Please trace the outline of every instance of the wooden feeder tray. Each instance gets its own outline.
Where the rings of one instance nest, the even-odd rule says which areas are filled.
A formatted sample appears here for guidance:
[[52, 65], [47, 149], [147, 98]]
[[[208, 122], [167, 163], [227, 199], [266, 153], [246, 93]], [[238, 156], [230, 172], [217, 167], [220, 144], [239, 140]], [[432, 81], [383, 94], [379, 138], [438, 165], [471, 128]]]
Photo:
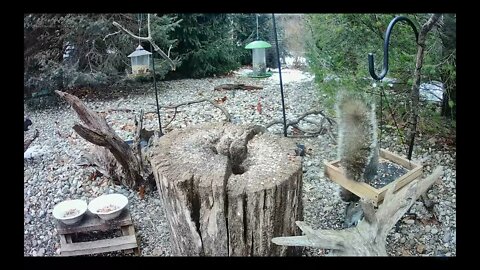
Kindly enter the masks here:
[[387, 190], [391, 189], [395, 192], [415, 179], [421, 176], [423, 172], [423, 166], [415, 163], [384, 149], [380, 149], [380, 155], [379, 162], [391, 162], [401, 166], [407, 170], [407, 172], [381, 188], [376, 188], [366, 183], [358, 182], [347, 178], [344, 174], [343, 170], [340, 165], [340, 160], [336, 160], [331, 162], [324, 162], [325, 166], [324, 172], [327, 177], [349, 191], [362, 198], [370, 200], [374, 206], [378, 206], [383, 200]]
[[[139, 246], [136, 237], [135, 232], [130, 213], [128, 207], [122, 211], [119, 217], [112, 220], [106, 221], [103, 220], [88, 211], [83, 218], [78, 224], [70, 225], [66, 225], [61, 222], [57, 221], [57, 230], [60, 237], [61, 247], [61, 256], [72, 256], [93, 254], [116, 251], [123, 250], [128, 253], [134, 252], [137, 256], [140, 254]], [[82, 242], [73, 242], [73, 236], [78, 233], [90, 233], [97, 231], [104, 231], [118, 230], [119, 228], [123, 236], [107, 239], [86, 241]]]

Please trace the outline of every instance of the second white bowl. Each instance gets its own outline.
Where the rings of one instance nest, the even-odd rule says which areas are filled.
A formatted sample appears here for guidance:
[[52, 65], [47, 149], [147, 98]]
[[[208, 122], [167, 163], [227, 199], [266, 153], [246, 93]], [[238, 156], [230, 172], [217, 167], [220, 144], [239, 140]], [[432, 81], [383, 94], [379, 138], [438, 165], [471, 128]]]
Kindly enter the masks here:
[[128, 202], [128, 198], [121, 194], [110, 194], [106, 195], [102, 195], [94, 199], [90, 202], [88, 206], [88, 210], [92, 213], [98, 215], [101, 219], [106, 220], [111, 220], [118, 217], [121, 213], [123, 209], [127, 206]]

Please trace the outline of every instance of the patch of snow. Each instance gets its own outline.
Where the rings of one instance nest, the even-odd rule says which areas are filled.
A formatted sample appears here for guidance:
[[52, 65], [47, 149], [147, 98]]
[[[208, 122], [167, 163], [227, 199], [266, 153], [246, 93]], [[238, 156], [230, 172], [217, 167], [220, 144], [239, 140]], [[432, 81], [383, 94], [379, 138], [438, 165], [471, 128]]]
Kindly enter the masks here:
[[443, 83], [436, 81], [432, 81], [428, 83], [422, 83], [420, 86], [420, 90], [419, 88], [421, 98], [422, 98], [428, 101], [437, 102], [442, 102], [444, 90]]
[[[282, 71], [282, 83], [284, 84], [296, 82], [311, 81], [314, 79], [314, 75], [308, 72], [301, 71], [296, 69], [282, 68], [281, 73]], [[262, 78], [270, 82], [279, 84], [280, 80], [279, 79], [279, 74], [278, 69], [268, 68], [272, 73], [272, 77]], [[253, 71], [247, 68], [242, 68], [233, 72], [240, 76], [249, 76], [247, 75]]]
[[36, 145], [28, 148], [24, 153], [24, 159], [31, 159], [35, 157], [43, 155], [44, 153], [43, 149], [40, 146]]
[[306, 65], [307, 62], [305, 58], [303, 57], [293, 57], [287, 56], [289, 57], [285, 57], [285, 61], [287, 66], [291, 66], [294, 65], [295, 61], [304, 65]]
[[242, 76], [247, 76], [250, 72], [251, 74], [252, 70], [247, 68], [241, 68], [233, 72], [234, 74]]
[[[292, 69], [286, 68], [281, 70], [282, 74], [282, 83], [285, 84], [294, 82], [311, 81], [314, 79], [314, 75], [308, 72], [301, 71], [296, 69]], [[271, 82], [280, 83], [278, 69], [272, 70], [273, 73], [272, 76], [267, 79], [271, 81]]]

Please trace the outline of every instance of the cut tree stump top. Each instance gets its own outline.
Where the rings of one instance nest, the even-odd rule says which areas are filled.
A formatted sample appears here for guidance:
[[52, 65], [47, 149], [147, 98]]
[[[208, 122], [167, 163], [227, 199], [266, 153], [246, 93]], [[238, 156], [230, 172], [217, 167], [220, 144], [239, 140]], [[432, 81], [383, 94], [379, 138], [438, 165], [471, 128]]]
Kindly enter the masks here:
[[[255, 136], [261, 127], [237, 125], [227, 123], [195, 126], [187, 129], [175, 130], [158, 140], [150, 150], [154, 162], [160, 162], [161, 166], [156, 167], [169, 179], [175, 179], [175, 181], [182, 181], [201, 174], [200, 185], [210, 185], [209, 179], [223, 179], [229, 174], [227, 190], [234, 195], [245, 192], [249, 193], [269, 188], [278, 184], [294, 172], [301, 169], [301, 157], [297, 156], [295, 152], [296, 146], [291, 140], [268, 133], [264, 133], [259, 136]], [[260, 183], [255, 179], [263, 179]]]

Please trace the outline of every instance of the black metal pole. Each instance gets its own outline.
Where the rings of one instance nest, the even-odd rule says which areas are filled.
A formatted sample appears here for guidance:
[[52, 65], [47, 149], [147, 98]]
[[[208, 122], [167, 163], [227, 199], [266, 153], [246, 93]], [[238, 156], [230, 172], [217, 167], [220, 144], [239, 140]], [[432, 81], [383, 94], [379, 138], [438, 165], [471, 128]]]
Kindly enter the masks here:
[[282, 106], [283, 117], [284, 131], [284, 137], [287, 137], [287, 133], [286, 116], [285, 111], [284, 96], [282, 79], [281, 66], [280, 56], [279, 49], [277, 33], [275, 18], [274, 14], [272, 13], [273, 26], [275, 38], [276, 46], [277, 57], [279, 73], [280, 85], [281, 92]]
[[381, 148], [382, 136], [383, 118], [383, 106], [382, 102], [383, 92], [382, 86], [383, 88], [383, 84], [381, 84], [380, 87], [380, 120], [379, 137], [379, 148]]
[[160, 114], [159, 110], [158, 93], [156, 81], [156, 77], [154, 59], [154, 52], [152, 48], [152, 44], [150, 42], [150, 49], [152, 53], [152, 61], [153, 77], [155, 92], [156, 99], [157, 113], [159, 125], [159, 133], [160, 137], [164, 135], [162, 131]]

